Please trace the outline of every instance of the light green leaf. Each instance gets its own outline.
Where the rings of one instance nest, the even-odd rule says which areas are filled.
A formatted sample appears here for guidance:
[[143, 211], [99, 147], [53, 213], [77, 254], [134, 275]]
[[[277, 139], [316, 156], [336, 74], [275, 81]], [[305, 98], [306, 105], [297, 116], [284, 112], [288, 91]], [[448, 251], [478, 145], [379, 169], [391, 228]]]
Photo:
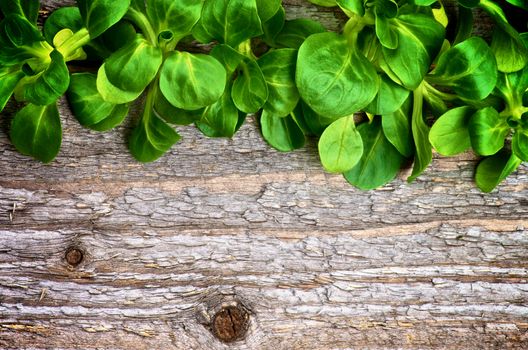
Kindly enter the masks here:
[[45, 163], [51, 162], [57, 155], [60, 149], [62, 140], [62, 129], [58, 110], [56, 104], [54, 103], [47, 106], [38, 106], [33, 104], [29, 104], [18, 112], [13, 120], [10, 135], [12, 143], [20, 153], [31, 156]]
[[263, 34], [261, 19], [260, 20], [256, 0], [205, 0], [202, 14], [201, 25], [206, 33], [212, 38], [229, 45], [234, 48], [243, 42], [253, 37], [257, 37]]
[[177, 42], [187, 35], [191, 33], [192, 29], [200, 18], [204, 0], [147, 0], [146, 5], [147, 15], [151, 23], [156, 34], [158, 35], [164, 31], [170, 31], [174, 37], [173, 41]]
[[378, 117], [371, 123], [364, 123], [359, 126], [358, 130], [363, 141], [363, 154], [357, 165], [350, 170], [343, 174], [347, 180], [351, 184], [363, 190], [371, 190], [386, 184], [397, 176], [405, 159], [392, 144], [388, 141], [383, 132], [380, 118]]
[[471, 141], [468, 128], [469, 121], [475, 111], [472, 107], [464, 106], [450, 110], [437, 120], [431, 129], [429, 136], [430, 144], [441, 154], [447, 156], [455, 155], [463, 152], [471, 148]]
[[378, 92], [380, 82], [375, 67], [363, 56], [352, 49], [344, 36], [329, 32], [312, 35], [304, 43], [299, 50], [297, 66], [296, 79], [300, 94], [304, 101], [317, 113], [335, 119], [352, 114], [362, 109], [372, 101]]
[[471, 143], [474, 150], [477, 154], [485, 156], [493, 155], [503, 148], [505, 140], [509, 133], [511, 131], [505, 121], [500, 117], [498, 112], [492, 107], [487, 107], [476, 112], [471, 118], [469, 124], [469, 131], [471, 139]]
[[[104, 64], [106, 77], [111, 84], [121, 90], [136, 93], [141, 93], [155, 78], [162, 63], [163, 57], [161, 49], [152, 45], [139, 34], [134, 41], [123, 47], [108, 58]], [[102, 94], [105, 99], [110, 98]]]
[[163, 64], [160, 73], [160, 89], [167, 100], [174, 106], [178, 108], [190, 110], [196, 110], [211, 105], [221, 97], [224, 92], [226, 84], [226, 72], [220, 62], [213, 57], [202, 54], [193, 54], [186, 52], [179, 52], [177, 51], [170, 54]]
[[35, 81], [26, 86], [24, 93], [24, 100], [28, 101], [36, 105], [45, 106], [53, 103], [66, 92], [69, 84], [69, 71], [62, 56], [58, 51], [55, 50], [50, 54], [51, 62], [45, 71], [41, 73]]
[[332, 123], [323, 133], [319, 141], [318, 148], [322, 164], [327, 171], [334, 173], [343, 173], [348, 171], [354, 167], [359, 161], [363, 153], [363, 142], [360, 134], [355, 126], [354, 116], [348, 116], [339, 119]]

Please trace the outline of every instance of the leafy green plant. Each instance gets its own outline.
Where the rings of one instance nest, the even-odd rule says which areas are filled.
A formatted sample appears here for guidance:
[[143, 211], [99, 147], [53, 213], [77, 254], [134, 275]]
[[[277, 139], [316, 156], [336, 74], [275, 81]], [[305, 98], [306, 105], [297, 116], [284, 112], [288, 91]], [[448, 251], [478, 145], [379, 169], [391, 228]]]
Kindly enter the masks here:
[[4, 108], [11, 96], [25, 105], [15, 116], [12, 123], [10, 136], [15, 147], [22, 153], [33, 157], [44, 162], [51, 162], [59, 152], [62, 139], [61, 123], [56, 101], [67, 91], [71, 79], [66, 62], [86, 59], [87, 55], [82, 47], [95, 41], [121, 18], [127, 6], [126, 1], [117, 3], [108, 1], [91, 2], [79, 0], [78, 4], [84, 16], [80, 16], [75, 31], [62, 26], [57, 16], [53, 16], [46, 22], [42, 33], [37, 24], [39, 1], [29, 0], [1, 1], [0, 9], [4, 18], [0, 23], [0, 112]]

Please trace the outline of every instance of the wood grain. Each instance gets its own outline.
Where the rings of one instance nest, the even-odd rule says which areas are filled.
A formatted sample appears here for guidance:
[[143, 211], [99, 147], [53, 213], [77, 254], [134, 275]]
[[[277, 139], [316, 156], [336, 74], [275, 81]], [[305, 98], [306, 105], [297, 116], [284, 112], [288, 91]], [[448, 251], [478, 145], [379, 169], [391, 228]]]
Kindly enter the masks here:
[[[252, 118], [233, 139], [206, 139], [191, 127], [179, 129], [185, 139], [160, 161], [146, 165], [136, 163], [125, 149], [129, 125], [101, 135], [80, 128], [63, 101], [61, 110], [65, 136], [60, 156], [50, 165], [42, 165], [16, 153], [6, 135], [13, 107], [3, 115], [0, 136], [0, 349], [421, 349], [528, 349], [528, 170], [525, 165], [490, 195], [480, 193], [471, 181], [476, 160], [470, 153], [452, 159], [436, 158], [428, 171], [413, 184], [406, 184], [407, 169], [395, 182], [377, 191], [361, 192], [347, 185], [341, 177], [325, 174], [318, 163], [314, 141], [305, 149], [285, 155], [272, 150], [262, 140]], [[211, 319], [224, 306], [239, 305], [250, 312], [249, 333], [244, 339], [226, 345], [211, 333]], [[286, 1], [290, 16], [315, 15], [336, 30], [341, 17], [333, 11], [317, 8], [299, 0]], [[74, 268], [64, 258], [69, 247], [81, 248], [85, 259]], [[43, 1], [49, 10], [68, 1]]]

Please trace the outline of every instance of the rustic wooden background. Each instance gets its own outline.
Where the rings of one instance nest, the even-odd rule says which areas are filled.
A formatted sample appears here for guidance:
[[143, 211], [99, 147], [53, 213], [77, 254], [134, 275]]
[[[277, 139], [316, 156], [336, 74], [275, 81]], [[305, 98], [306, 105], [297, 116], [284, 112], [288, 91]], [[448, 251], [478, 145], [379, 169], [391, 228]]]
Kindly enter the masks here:
[[[313, 141], [307, 149], [286, 155], [274, 151], [263, 142], [254, 121], [250, 121], [233, 140], [213, 140], [202, 137], [192, 128], [183, 128], [184, 141], [158, 162], [141, 166], [128, 155], [125, 142], [129, 127], [101, 135], [82, 129], [63, 106], [64, 142], [60, 155], [52, 165], [43, 165], [16, 153], [6, 135], [12, 110], [3, 114], [0, 135], [0, 349], [322, 349], [528, 349], [528, 168], [523, 166], [492, 194], [481, 194], [471, 182], [476, 161], [470, 153], [456, 159], [435, 159], [428, 171], [410, 186], [404, 182], [408, 170], [395, 182], [377, 191], [361, 192], [347, 185], [341, 177], [325, 174], [319, 165]], [[291, 18], [306, 15], [320, 18], [331, 28], [338, 28], [339, 18], [331, 11], [321, 11], [300, 0], [285, 1]], [[70, 1], [45, 1], [47, 10]], [[219, 337], [228, 340], [238, 336], [240, 340], [226, 344]]]

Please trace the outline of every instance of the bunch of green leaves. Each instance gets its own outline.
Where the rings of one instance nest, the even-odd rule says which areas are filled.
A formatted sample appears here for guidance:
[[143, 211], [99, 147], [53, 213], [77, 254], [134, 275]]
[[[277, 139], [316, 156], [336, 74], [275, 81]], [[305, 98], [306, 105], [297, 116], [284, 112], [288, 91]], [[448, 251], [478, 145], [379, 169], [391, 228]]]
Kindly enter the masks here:
[[[215, 137], [232, 137], [245, 120], [247, 114], [254, 114], [261, 111], [261, 122], [263, 135], [270, 144], [283, 151], [289, 151], [304, 145], [305, 138], [295, 118], [295, 111], [300, 99], [298, 90], [295, 83], [295, 69], [297, 58], [297, 49], [308, 35], [326, 31], [318, 22], [304, 19], [285, 21], [285, 13], [280, 0], [242, 0], [220, 1], [211, 0], [205, 2], [202, 17], [193, 31], [194, 36], [203, 43], [218, 42], [210, 54], [222, 62], [227, 74], [225, 91], [220, 100], [204, 110], [196, 124], [205, 135]], [[266, 52], [259, 57], [255, 51], [262, 48], [261, 42], [266, 43]]]
[[[491, 51], [497, 63], [495, 71], [486, 73], [496, 78], [492, 98], [485, 101], [455, 108], [442, 115], [433, 127], [429, 138], [436, 150], [443, 155], [454, 155], [472, 148], [477, 154], [485, 157], [477, 167], [475, 179], [480, 189], [486, 192], [491, 191], [524, 161], [528, 161], [528, 33], [520, 34], [509, 24], [503, 11], [494, 3], [487, 0], [472, 2], [460, 1], [461, 11], [466, 22], [472, 22], [472, 12], [465, 8], [479, 6], [489, 13], [496, 23], [491, 44]], [[519, 1], [510, 2], [527, 10], [526, 3]], [[445, 96], [446, 99], [456, 100], [456, 96]], [[475, 60], [476, 56], [467, 56], [467, 60]]]
[[[420, 153], [424, 131], [427, 126], [423, 118], [423, 97], [420, 92], [431, 65], [441, 49], [445, 38], [446, 17], [442, 7], [438, 11], [431, 7], [405, 1], [377, 0], [362, 1], [328, 0], [320, 1], [310, 0], [315, 4], [325, 6], [338, 6], [350, 17], [342, 33], [321, 33], [310, 36], [300, 47], [297, 64], [296, 79], [301, 97], [311, 111], [311, 117], [316, 120], [315, 135], [320, 134], [319, 153], [324, 168], [333, 173], [343, 173], [350, 183], [362, 189], [371, 189], [382, 185], [393, 179], [407, 159], [416, 156], [415, 170], [411, 179], [415, 178], [423, 169], [422, 163], [428, 161]], [[361, 111], [367, 112], [368, 121], [357, 126], [359, 120], [354, 114]]]
[[[75, 30], [61, 26], [63, 18], [53, 15], [46, 21], [42, 32], [37, 25], [37, 20], [40, 4], [38, 0], [16, 0], [0, 2], [0, 9], [4, 17], [0, 24], [0, 112], [13, 94], [17, 101], [26, 105], [17, 112], [12, 122], [10, 134], [13, 144], [21, 153], [32, 156], [43, 162], [51, 162], [59, 152], [62, 140], [62, 129], [57, 102], [66, 91], [70, 82], [70, 75], [66, 63], [75, 60], [82, 60], [88, 57], [82, 48], [99, 37], [104, 32], [119, 20], [124, 13], [122, 9], [108, 1], [78, 1], [79, 6], [86, 15], [79, 22]], [[100, 13], [112, 13], [106, 19], [96, 18]]]

